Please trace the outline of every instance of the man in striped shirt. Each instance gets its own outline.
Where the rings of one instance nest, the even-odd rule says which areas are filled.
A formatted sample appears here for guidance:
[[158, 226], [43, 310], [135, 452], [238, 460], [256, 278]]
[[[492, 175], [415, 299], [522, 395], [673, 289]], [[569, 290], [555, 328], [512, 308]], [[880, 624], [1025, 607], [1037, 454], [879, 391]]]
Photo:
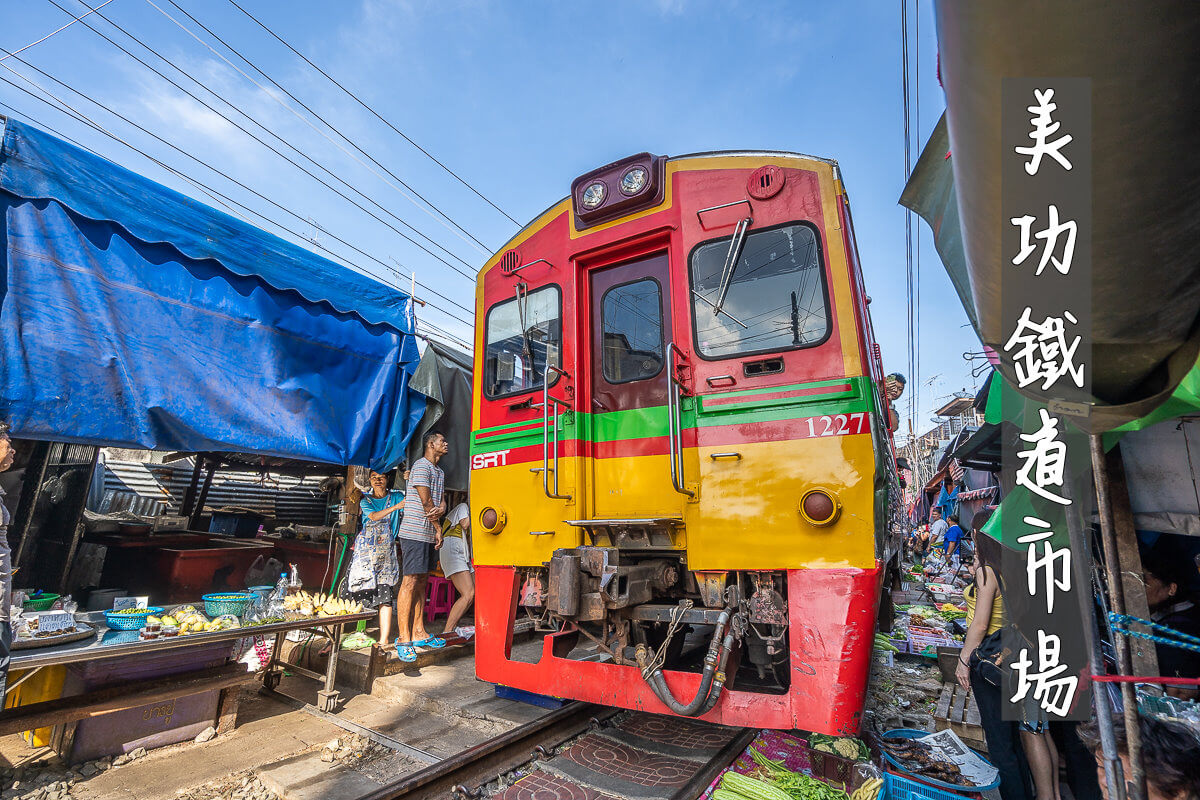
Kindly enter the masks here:
[[402, 578], [397, 599], [397, 654], [401, 661], [410, 663], [416, 660], [416, 647], [440, 648], [445, 646], [444, 639], [427, 635], [424, 623], [424, 606], [428, 576], [437, 563], [437, 551], [442, 545], [441, 519], [447, 511], [444, 499], [444, 472], [437, 464], [450, 448], [443, 434], [431, 430], [423, 438], [424, 455], [412, 465], [407, 483], [404, 513], [397, 535], [401, 553]]

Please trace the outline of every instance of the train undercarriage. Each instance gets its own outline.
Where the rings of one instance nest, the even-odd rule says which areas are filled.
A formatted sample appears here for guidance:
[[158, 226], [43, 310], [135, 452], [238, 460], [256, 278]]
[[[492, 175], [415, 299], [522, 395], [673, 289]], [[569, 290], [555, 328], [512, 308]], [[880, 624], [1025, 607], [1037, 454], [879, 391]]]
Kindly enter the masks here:
[[[737, 570], [690, 570], [686, 551], [660, 547], [671, 540], [665, 533], [646, 530], [596, 537], [600, 543], [556, 550], [542, 567], [480, 567], [478, 596], [486, 608], [512, 608], [510, 619], [485, 619], [480, 630], [479, 661], [481, 678], [494, 670], [504, 683], [533, 691], [720, 722], [847, 733], [857, 730], [868, 671], [882, 569]], [[539, 660], [531, 665], [509, 660], [513, 624], [521, 617], [533, 619], [540, 630], [550, 632]]]
[[[632, 553], [615, 547], [585, 546], [555, 551], [547, 567], [523, 570], [520, 605], [544, 627], [577, 632], [616, 665], [636, 665], [658, 698], [674, 712], [686, 716], [702, 715], [716, 705], [731, 670], [737, 672], [743, 658], [750, 668], [742, 683], [752, 682], [760, 692], [784, 693], [790, 682], [787, 668], [788, 626], [785, 572], [688, 571], [684, 553]], [[679, 700], [672, 695], [661, 675], [664, 669], [702, 672], [701, 688], [695, 697]]]

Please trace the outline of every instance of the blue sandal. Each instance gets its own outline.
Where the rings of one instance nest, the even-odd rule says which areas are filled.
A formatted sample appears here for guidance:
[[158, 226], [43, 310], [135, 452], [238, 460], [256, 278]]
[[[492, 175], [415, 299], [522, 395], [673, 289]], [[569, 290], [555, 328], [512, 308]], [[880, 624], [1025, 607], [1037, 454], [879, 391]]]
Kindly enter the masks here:
[[430, 636], [422, 640], [412, 642], [413, 647], [423, 647], [433, 649], [439, 649], [446, 646], [446, 641], [439, 637]]
[[397, 640], [395, 646], [398, 659], [403, 662], [408, 663], [414, 663], [417, 659], [417, 654], [413, 643], [402, 643]]

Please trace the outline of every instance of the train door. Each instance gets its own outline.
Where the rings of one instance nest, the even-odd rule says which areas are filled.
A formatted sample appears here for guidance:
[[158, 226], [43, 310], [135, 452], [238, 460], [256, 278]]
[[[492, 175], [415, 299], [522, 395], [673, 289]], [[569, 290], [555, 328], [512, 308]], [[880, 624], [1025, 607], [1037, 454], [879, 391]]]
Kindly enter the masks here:
[[590, 276], [591, 384], [590, 410], [593, 416], [594, 456], [592, 460], [593, 517], [597, 519], [641, 519], [657, 517], [679, 517], [681, 509], [680, 495], [673, 491], [668, 463], [669, 337], [671, 315], [667, 253], [663, 252], [630, 262], [593, 271]]

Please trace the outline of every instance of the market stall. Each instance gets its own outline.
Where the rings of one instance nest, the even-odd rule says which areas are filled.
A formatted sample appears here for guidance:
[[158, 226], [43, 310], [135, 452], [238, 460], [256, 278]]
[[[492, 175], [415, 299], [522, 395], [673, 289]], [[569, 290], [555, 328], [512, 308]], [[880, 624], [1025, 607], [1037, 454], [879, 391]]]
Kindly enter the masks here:
[[[983, 345], [1003, 354], [1014, 321], [1002, 305], [1002, 298], [1031, 300], [1038, 292], [1015, 292], [1005, 238], [1013, 184], [1004, 178], [1016, 130], [1003, 125], [1005, 113], [1021, 113], [1024, 103], [1003, 103], [1010, 76], [1043, 76], [1049, 89], [1053, 76], [1086, 76], [1087, 118], [1085, 166], [1074, 173], [1086, 179], [1087, 218], [1080, 217], [1079, 239], [1088, 248], [1071, 280], [1087, 280], [1091, 292], [1075, 294], [1088, 307], [1087, 386], [1076, 405], [1054, 406], [1054, 413], [1088, 436], [1074, 451], [1074, 475], [1084, 474], [1089, 455], [1093, 485], [1072, 491], [1084, 504], [1083, 519], [1067, 517], [1078, 587], [1099, 586], [1094, 598], [1079, 592], [1090, 676], [1100, 683], [1092, 709], [1098, 722], [1109, 797], [1125, 797], [1114, 720], [1124, 720], [1133, 797], [1147, 796], [1136, 683], [1161, 682], [1143, 638], [1165, 632], [1145, 625], [1150, 619], [1138, 531], [1122, 451], [1113, 447], [1121, 429], [1142, 428], [1175, 416], [1180, 427], [1200, 409], [1193, 401], [1200, 313], [1197, 281], [1196, 193], [1179, 193], [1178, 186], [1194, 184], [1200, 167], [1194, 146], [1195, 112], [1155, 102], [1145, 86], [1184, 88], [1195, 84], [1195, 50], [1183, 44], [1193, 40], [1200, 19], [1172, 3], [1148, 3], [1136, 19], [1085, 2], [1015, 8], [1009, 2], [937, 5], [939, 77], [945, 90], [947, 111], [917, 163], [900, 202], [930, 222], [938, 252]], [[1024, 434], [1029, 411], [1061, 399], [1053, 382], [1026, 381], [1002, 417]], [[1155, 474], [1185, 477], [1194, 499], [1174, 508], [1160, 503], [1155, 511], [1196, 517], [1196, 473], [1189, 457], [1164, 464], [1160, 452]], [[1010, 492], [992, 521], [996, 538], [1012, 535], [1027, 516], [1017, 492]], [[1016, 386], [1018, 359], [1007, 353], [998, 358], [999, 371]], [[1112, 681], [1121, 686], [1119, 704], [1106, 702]], [[1115, 664], [1107, 659], [1100, 640], [1111, 646]], [[1060, 86], [1053, 108], [1067, 104]], [[1142, 248], [1148, 231], [1154, 243], [1152, 251]], [[1099, 535], [1089, 526], [1094, 508]], [[1122, 626], [1132, 619], [1135, 633]]]
[[[64, 609], [24, 613], [17, 619], [7, 696], [18, 692], [46, 669], [67, 667], [62, 696], [0, 710], [0, 735], [49, 728], [53, 730], [48, 742], [70, 763], [142, 747], [160, 746], [189, 739], [210, 725], [225, 733], [236, 722], [238, 686], [258, 680], [274, 690], [283, 667], [323, 682], [316, 699], [321, 710], [333, 710], [339, 697], [334, 685], [341, 639], [346, 625], [374, 616], [357, 605], [332, 599], [318, 607], [297, 601], [264, 605], [259, 594], [244, 592], [210, 596], [199, 605], [131, 608], [118, 611], [78, 613]], [[327, 637], [333, 645], [324, 675], [282, 661], [282, 645], [288, 631], [314, 631]]]
[[[71, 758], [127, 746], [125, 719], [161, 720], [164, 727], [139, 746], [157, 746], [206, 719], [230, 719], [228, 697], [258, 673], [269, 686], [277, 681], [284, 632], [316, 630], [331, 641], [329, 666], [322, 678], [321, 706], [328, 709], [338, 700], [332, 684], [343, 625], [370, 617], [328, 600], [289, 608], [279, 617], [179, 611], [180, 602], [200, 605], [204, 593], [243, 595], [252, 565], [275, 550], [275, 542], [256, 538], [258, 526], [205, 506], [215, 468], [240, 462], [249, 470], [275, 469], [283, 459], [343, 476], [351, 464], [386, 469], [399, 463], [425, 408], [425, 396], [410, 387], [418, 359], [412, 298], [406, 293], [338, 265], [15, 120], [0, 117], [0, 200], [6, 245], [0, 254], [0, 419], [10, 425], [19, 467], [7, 482], [17, 586], [30, 594], [31, 605], [20, 609], [9, 695], [0, 722], [6, 731], [55, 729], [54, 746]], [[153, 517], [130, 519], [116, 531], [92, 532], [81, 515], [101, 446], [198, 454], [182, 507], [169, 511], [182, 525], [162, 532]], [[58, 591], [84, 566], [95, 568], [99, 613], [80, 612], [42, 589]], [[140, 596], [163, 611], [145, 614], [133, 631], [112, 605], [121, 593]], [[231, 660], [233, 642], [271, 638], [272, 647], [247, 667]], [[80, 724], [94, 720], [111, 734], [80, 733]], [[188, 618], [164, 624], [171, 612]]]

